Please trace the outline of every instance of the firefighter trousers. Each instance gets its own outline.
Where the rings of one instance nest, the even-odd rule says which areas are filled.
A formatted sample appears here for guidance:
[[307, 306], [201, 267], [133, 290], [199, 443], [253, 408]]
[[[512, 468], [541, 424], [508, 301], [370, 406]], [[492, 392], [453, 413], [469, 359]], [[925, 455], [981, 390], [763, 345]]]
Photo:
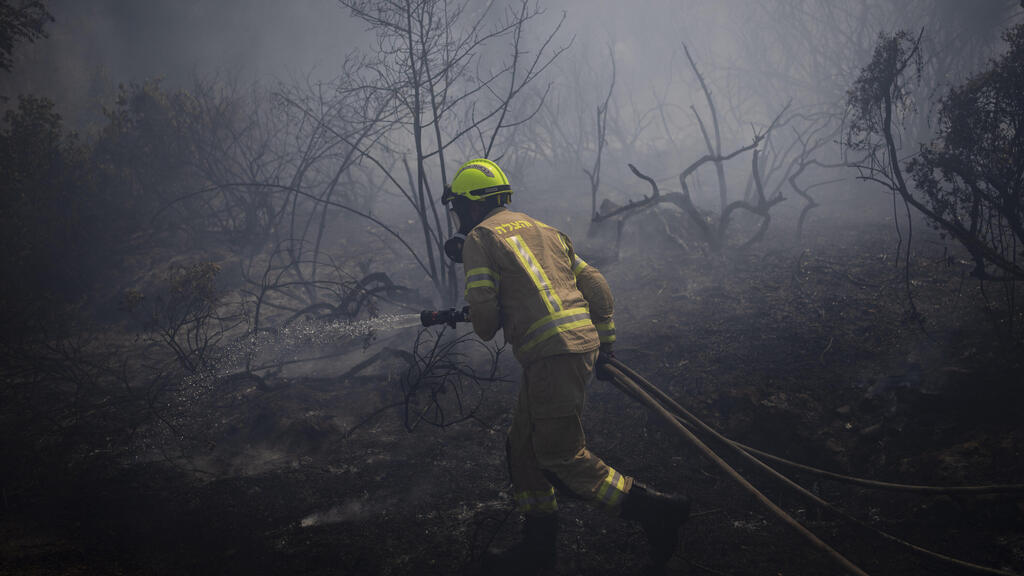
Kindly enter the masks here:
[[633, 479], [616, 471], [587, 449], [581, 418], [585, 399], [585, 386], [589, 382], [598, 352], [590, 352], [544, 357], [523, 368], [523, 378], [507, 444], [509, 466], [517, 508], [525, 514], [548, 514], [558, 510], [554, 487], [567, 495], [599, 503], [613, 512], [617, 511], [623, 497], [631, 488]]

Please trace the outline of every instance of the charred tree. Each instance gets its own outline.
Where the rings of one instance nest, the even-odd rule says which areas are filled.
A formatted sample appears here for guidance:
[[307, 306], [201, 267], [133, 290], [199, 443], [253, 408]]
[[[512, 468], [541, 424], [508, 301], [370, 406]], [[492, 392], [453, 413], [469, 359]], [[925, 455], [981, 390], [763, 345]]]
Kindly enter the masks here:
[[[665, 202], [672, 203], [683, 211], [699, 234], [698, 238], [713, 252], [720, 252], [727, 244], [726, 233], [733, 213], [742, 210], [758, 215], [762, 222], [758, 231], [740, 245], [745, 247], [761, 238], [770, 221], [769, 210], [785, 199], [779, 191], [770, 198], [765, 196], [759, 168], [757, 148], [776, 125], [785, 111], [784, 109], [764, 131], [755, 134], [750, 144], [738, 148], [724, 155], [711, 153], [706, 154], [692, 163], [679, 174], [681, 192], [662, 193], [656, 181], [629, 163], [629, 167], [634, 175], [651, 185], [651, 194], [638, 201], [631, 200], [624, 206], [614, 207], [603, 213], [595, 214], [592, 221], [596, 223], [613, 218], [619, 218], [617, 246], [618, 251], [624, 221], [633, 214]], [[724, 163], [750, 150], [755, 150], [752, 160], [752, 177], [756, 185], [755, 201], [737, 200], [725, 203], [716, 221], [694, 203], [687, 179], [699, 168], [708, 163], [722, 164], [724, 173]]]
[[[378, 3], [361, 0], [341, 0], [341, 4], [376, 33], [379, 54], [367, 64], [367, 75], [358, 92], [392, 103], [387, 119], [390, 129], [384, 138], [357, 147], [364, 158], [382, 171], [391, 187], [399, 192], [414, 212], [426, 256], [413, 255], [443, 302], [456, 301], [458, 280], [453, 264], [446, 260], [442, 245], [454, 230], [451, 215], [443, 214], [437, 202], [448, 179], [448, 157], [453, 149], [458, 157], [500, 157], [501, 136], [511, 128], [530, 121], [544, 103], [546, 89], [532, 107], [515, 114], [526, 91], [566, 48], [551, 46], [561, 26], [562, 19], [531, 54], [524, 47], [524, 32], [543, 11], [527, 0], [522, 0], [499, 17], [491, 13], [491, 5], [481, 8], [467, 1], [451, 4], [435, 0]], [[505, 59], [492, 68], [484, 59], [484, 45], [502, 40], [510, 46]]]

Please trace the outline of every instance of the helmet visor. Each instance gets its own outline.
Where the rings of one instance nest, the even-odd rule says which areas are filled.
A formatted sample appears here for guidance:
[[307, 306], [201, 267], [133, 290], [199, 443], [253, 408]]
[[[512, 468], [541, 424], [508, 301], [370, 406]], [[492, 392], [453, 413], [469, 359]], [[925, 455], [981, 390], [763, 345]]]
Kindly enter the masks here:
[[461, 225], [461, 219], [458, 212], [454, 209], [454, 205], [450, 206], [448, 212], [453, 222], [453, 224], [456, 229], [460, 229]]

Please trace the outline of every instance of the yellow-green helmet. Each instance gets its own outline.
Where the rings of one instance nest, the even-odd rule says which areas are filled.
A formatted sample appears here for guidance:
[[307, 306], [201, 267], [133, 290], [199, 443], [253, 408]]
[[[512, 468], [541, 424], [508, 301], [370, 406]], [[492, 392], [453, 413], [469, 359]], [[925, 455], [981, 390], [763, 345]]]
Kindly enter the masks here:
[[499, 166], [491, 160], [479, 158], [467, 162], [461, 166], [453, 179], [451, 184], [444, 192], [441, 200], [445, 205], [457, 197], [463, 197], [472, 201], [478, 201], [498, 195], [504, 195], [503, 202], [507, 202], [513, 192], [506, 176]]

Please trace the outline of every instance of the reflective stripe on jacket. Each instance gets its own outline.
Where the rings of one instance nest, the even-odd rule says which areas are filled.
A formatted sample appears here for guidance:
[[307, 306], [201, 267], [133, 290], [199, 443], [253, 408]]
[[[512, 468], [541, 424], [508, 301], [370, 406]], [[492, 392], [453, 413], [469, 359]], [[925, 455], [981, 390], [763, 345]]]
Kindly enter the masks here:
[[614, 342], [613, 301], [607, 282], [597, 269], [588, 265], [575, 254], [570, 239], [557, 230], [522, 213], [498, 207], [467, 235], [463, 250], [463, 257], [466, 275], [466, 299], [471, 308], [471, 317], [475, 332], [485, 340], [490, 340], [499, 328], [503, 328], [506, 340], [512, 344], [515, 356], [523, 365], [550, 355], [584, 352], [597, 348], [600, 342]]

